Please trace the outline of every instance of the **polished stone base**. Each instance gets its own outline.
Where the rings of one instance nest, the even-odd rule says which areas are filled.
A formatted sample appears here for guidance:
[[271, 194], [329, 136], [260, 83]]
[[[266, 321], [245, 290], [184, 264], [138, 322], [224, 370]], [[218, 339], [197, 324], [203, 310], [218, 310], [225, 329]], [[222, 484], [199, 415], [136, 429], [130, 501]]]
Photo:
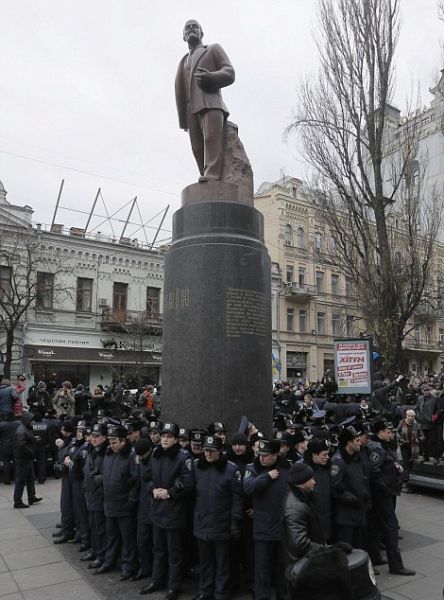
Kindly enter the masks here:
[[271, 376], [271, 284], [270, 258], [263, 243], [263, 219], [261, 213], [252, 207], [238, 201], [227, 201], [230, 185], [225, 183], [225, 192], [218, 186], [218, 198], [207, 201], [197, 194], [198, 199], [186, 201], [192, 188], [211, 190], [212, 182], [186, 187], [183, 207], [176, 212], [173, 219], [173, 243], [167, 255], [165, 267], [162, 387], [162, 419], [172, 420], [186, 427], [204, 427], [214, 421], [223, 421], [230, 431], [237, 431], [242, 415], [247, 415], [266, 435], [271, 432], [272, 411]]

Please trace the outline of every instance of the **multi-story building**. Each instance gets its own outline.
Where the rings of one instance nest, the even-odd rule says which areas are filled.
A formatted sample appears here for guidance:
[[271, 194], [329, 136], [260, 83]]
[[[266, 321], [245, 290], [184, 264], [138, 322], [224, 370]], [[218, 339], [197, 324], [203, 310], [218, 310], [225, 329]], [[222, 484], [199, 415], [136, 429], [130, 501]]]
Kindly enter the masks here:
[[[272, 314], [274, 379], [298, 379], [318, 381], [326, 370], [333, 367], [333, 342], [335, 338], [371, 335], [360, 315], [352, 285], [334, 259], [335, 249], [334, 242], [310, 200], [309, 191], [299, 179], [287, 176], [274, 183], [262, 183], [255, 197], [255, 206], [264, 215], [265, 242], [272, 260]], [[411, 325], [412, 329], [403, 342], [405, 369], [419, 373], [444, 371], [444, 314], [439, 306], [442, 283], [444, 248], [443, 244], [437, 244], [433, 280], [429, 286], [433, 291], [418, 309], [417, 314]]]
[[[37, 286], [35, 297], [15, 333], [15, 343], [13, 355], [13, 373], [24, 372], [30, 381], [44, 376], [59, 383], [66, 379], [87, 385], [108, 384], [117, 377], [124, 377], [131, 386], [146, 382], [155, 384], [160, 382], [164, 254], [127, 238], [111, 239], [100, 234], [88, 235], [82, 229], [55, 224], [47, 228], [41, 225], [32, 225], [32, 208], [11, 205], [7, 200], [4, 188], [0, 185], [0, 228], [12, 238], [30, 241], [39, 259], [32, 277]], [[8, 266], [0, 262], [3, 286], [8, 285]], [[0, 350], [4, 345], [4, 332], [0, 332]], [[2, 243], [6, 243], [6, 234]]]

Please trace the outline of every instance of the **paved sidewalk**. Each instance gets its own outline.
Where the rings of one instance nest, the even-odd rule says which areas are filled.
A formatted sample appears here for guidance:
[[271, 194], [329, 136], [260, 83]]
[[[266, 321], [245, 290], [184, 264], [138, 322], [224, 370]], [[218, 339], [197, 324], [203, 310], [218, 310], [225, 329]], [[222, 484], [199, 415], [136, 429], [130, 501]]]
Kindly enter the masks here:
[[[95, 577], [79, 559], [81, 555], [76, 544], [53, 545], [51, 535], [59, 518], [59, 503], [60, 481], [50, 480], [45, 484], [37, 487], [37, 495], [45, 498], [42, 502], [27, 509], [17, 510], [12, 509], [12, 486], [0, 485], [0, 600], [134, 600], [145, 582], [118, 582], [118, 571]], [[378, 585], [385, 598], [392, 600], [441, 600], [444, 580], [444, 501], [441, 495], [423, 494], [404, 495], [399, 499], [397, 512], [402, 528], [400, 545], [405, 565], [418, 571], [414, 577], [389, 576], [386, 566], [379, 567], [381, 575], [377, 577]], [[197, 593], [197, 580], [189, 579], [185, 581], [182, 599], [189, 600]], [[163, 600], [164, 592], [150, 596], [151, 600]], [[236, 599], [251, 600], [250, 596], [237, 595]]]

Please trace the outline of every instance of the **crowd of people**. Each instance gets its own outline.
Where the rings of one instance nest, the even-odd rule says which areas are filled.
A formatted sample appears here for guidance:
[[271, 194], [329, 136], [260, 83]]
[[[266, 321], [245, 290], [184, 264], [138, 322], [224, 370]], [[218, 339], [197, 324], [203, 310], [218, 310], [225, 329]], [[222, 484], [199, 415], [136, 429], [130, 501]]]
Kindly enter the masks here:
[[[365, 397], [335, 395], [335, 384], [330, 380], [313, 387], [279, 382], [273, 392], [274, 423], [267, 435], [258, 431], [253, 422], [243, 418], [238, 431], [228, 432], [220, 420], [205, 427], [186, 430], [176, 423], [162, 422], [159, 405], [151, 385], [139, 391], [128, 409], [128, 395], [119, 383], [106, 405], [103, 395], [66, 382], [50, 396], [43, 381], [32, 387], [25, 403], [18, 388], [5, 379], [0, 386], [0, 445], [4, 484], [14, 483], [14, 508], [23, 508], [42, 500], [35, 494], [34, 475], [41, 484], [49, 473], [61, 479], [61, 523], [54, 536], [54, 544], [78, 542], [83, 561], [99, 576], [120, 566], [120, 580], [146, 580], [139, 593], [146, 595], [166, 588], [166, 600], [176, 600], [186, 574], [200, 573], [196, 600], [225, 600], [240, 586], [250, 590], [256, 600], [269, 600], [274, 585], [277, 600], [289, 599], [293, 583], [291, 566], [302, 559], [335, 549], [339, 553], [361, 548], [367, 551], [375, 568], [387, 564], [390, 573], [413, 576], [414, 572], [404, 566], [399, 548], [399, 527], [395, 503], [402, 490], [409, 492], [409, 472], [414, 460], [440, 464], [443, 448], [443, 424], [442, 381], [438, 378], [409, 379], [400, 376], [390, 382], [376, 372], [373, 395]], [[22, 499], [26, 487], [28, 504]], [[332, 588], [326, 597], [335, 598]], [[317, 579], [321, 587], [327, 579]]]

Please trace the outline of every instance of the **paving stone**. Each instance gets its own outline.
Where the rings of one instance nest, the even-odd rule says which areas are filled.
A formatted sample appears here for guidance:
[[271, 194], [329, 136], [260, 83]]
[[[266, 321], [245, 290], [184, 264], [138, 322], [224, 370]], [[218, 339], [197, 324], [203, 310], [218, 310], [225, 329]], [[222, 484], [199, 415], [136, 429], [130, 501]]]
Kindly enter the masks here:
[[7, 553], [17, 552], [26, 550], [30, 550], [52, 546], [52, 542], [42, 535], [35, 535], [16, 539], [4, 540], [4, 542], [1, 538], [1, 530], [0, 533], [0, 554]]
[[10, 573], [0, 573], [0, 597], [2, 597], [17, 591], [19, 589], [14, 579]]
[[66, 562], [60, 562], [47, 565], [44, 568], [40, 567], [33, 567], [14, 571], [14, 577], [20, 590], [27, 590], [47, 586], [49, 581], [54, 584], [75, 580], [80, 578], [79, 574]]
[[10, 527], [0, 530], [0, 537], [1, 541], [13, 539], [28, 537], [36, 534], [36, 529], [30, 524], [25, 525], [21, 525], [18, 527]]
[[2, 557], [0, 555], [0, 573], [3, 573], [8, 571], [8, 568], [6, 563]]
[[53, 563], [61, 563], [64, 559], [55, 547], [44, 547], [37, 549], [30, 549], [19, 552], [7, 553], [3, 553], [3, 558], [10, 570], [15, 571], [31, 567], [46, 565]]
[[23, 592], [23, 598], [26, 600], [101, 600], [100, 596], [97, 595], [87, 583], [81, 580], [80, 580], [69, 583], [64, 583], [28, 590]]
[[419, 580], [410, 582], [400, 586], [396, 590], [397, 593], [410, 600], [441, 600], [443, 596], [443, 577], [441, 573], [432, 577], [427, 577], [426, 581]]

